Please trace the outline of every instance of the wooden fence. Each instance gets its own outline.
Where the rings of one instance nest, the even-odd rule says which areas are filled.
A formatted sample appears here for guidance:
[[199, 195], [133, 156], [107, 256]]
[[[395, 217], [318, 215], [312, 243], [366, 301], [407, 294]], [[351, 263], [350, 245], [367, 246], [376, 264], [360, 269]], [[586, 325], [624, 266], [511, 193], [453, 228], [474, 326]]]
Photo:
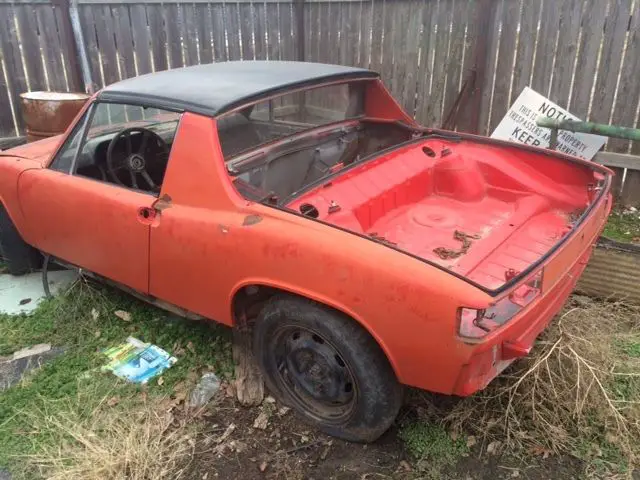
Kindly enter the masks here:
[[[237, 1], [209, 0], [78, 0], [78, 13], [92, 81], [98, 88], [124, 78], [153, 71], [215, 61], [250, 59], [304, 60], [360, 66], [379, 71], [396, 99], [422, 123], [489, 135], [522, 89], [527, 85], [586, 120], [640, 128], [640, 0], [245, 0]], [[21, 134], [24, 128], [18, 106], [18, 96], [21, 91], [44, 89], [78, 90], [83, 88], [74, 42], [70, 32], [68, 0], [0, 0], [0, 136]], [[625, 183], [617, 186], [628, 201], [640, 202], [640, 173], [628, 168]], [[640, 155], [640, 145], [614, 139], [606, 145], [609, 152]]]

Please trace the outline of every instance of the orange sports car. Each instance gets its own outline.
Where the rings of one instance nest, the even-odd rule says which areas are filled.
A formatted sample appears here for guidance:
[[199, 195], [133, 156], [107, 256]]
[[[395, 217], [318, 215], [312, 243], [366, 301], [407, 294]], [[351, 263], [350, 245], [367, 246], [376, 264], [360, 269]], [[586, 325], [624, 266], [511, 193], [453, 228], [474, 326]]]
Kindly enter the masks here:
[[271, 392], [327, 433], [355, 441], [373, 441], [391, 425], [402, 401], [402, 384], [462, 397], [482, 389], [515, 359], [527, 355], [536, 338], [562, 306], [584, 268], [611, 207], [612, 171], [595, 164], [552, 151], [465, 134], [421, 127], [399, 107], [373, 71], [340, 66], [290, 62], [230, 62], [176, 69], [132, 78], [106, 87], [90, 100], [65, 134], [0, 153], [0, 243], [11, 272], [17, 275], [38, 267], [43, 253], [167, 309], [229, 325], [247, 322], [253, 325], [254, 351]]

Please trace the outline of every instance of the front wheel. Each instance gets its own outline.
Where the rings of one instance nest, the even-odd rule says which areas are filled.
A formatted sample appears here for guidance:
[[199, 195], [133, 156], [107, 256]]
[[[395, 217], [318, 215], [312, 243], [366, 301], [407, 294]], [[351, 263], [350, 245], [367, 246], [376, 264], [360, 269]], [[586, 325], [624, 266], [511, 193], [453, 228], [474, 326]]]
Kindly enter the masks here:
[[269, 390], [284, 403], [292, 407], [308, 421], [327, 434], [351, 441], [372, 442], [386, 431], [393, 422], [401, 405], [403, 390], [382, 350], [369, 334], [353, 320], [336, 311], [312, 301], [292, 296], [283, 295], [272, 298], [261, 312], [254, 330], [254, 350]]

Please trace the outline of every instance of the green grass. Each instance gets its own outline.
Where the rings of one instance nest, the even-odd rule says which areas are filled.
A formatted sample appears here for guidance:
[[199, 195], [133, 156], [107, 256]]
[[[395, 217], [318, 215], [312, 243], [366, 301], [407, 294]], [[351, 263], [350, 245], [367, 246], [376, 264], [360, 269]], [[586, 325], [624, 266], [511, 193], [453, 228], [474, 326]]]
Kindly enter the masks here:
[[443, 468], [454, 465], [463, 456], [468, 455], [469, 449], [463, 438], [453, 439], [441, 425], [424, 421], [407, 422], [400, 430], [399, 436], [408, 452], [416, 461], [416, 465], [420, 471], [430, 477], [437, 478], [441, 477]]
[[[7, 466], [19, 477], [29, 474], [24, 458], [37, 452], [44, 445], [57, 440], [45, 429], [40, 430], [33, 420], [43, 413], [54, 415], [57, 408], [68, 412], [70, 403], [79, 419], [92, 413], [109, 398], [118, 398], [118, 409], [127, 409], [143, 401], [148, 396], [166, 396], [171, 394], [178, 383], [197, 380], [201, 371], [210, 370], [224, 378], [232, 376], [230, 333], [227, 329], [212, 324], [177, 320], [167, 321], [167, 314], [114, 290], [78, 282], [65, 294], [43, 302], [33, 314], [16, 316], [0, 315], [0, 355], [6, 355], [16, 350], [38, 343], [48, 343], [65, 348], [63, 354], [23, 380], [19, 385], [0, 393], [0, 466]], [[99, 367], [107, 362], [101, 350], [125, 341], [129, 335], [155, 344], [177, 356], [178, 362], [163, 374], [162, 386], [155, 378], [148, 386], [132, 385], [118, 379], [111, 374], [99, 372]], [[124, 310], [132, 314], [132, 322], [126, 322], [113, 315], [115, 310]]]
[[614, 209], [611, 213], [603, 232], [603, 235], [614, 240], [630, 243], [640, 243], [640, 211], [625, 213], [625, 211], [621, 209]]

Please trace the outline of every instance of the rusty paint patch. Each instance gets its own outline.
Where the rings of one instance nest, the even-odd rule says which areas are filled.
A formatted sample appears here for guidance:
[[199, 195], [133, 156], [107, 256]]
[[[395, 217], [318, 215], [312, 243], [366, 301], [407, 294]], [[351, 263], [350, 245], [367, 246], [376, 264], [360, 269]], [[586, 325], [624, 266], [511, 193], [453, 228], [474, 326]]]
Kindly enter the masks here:
[[229, 231], [229, 227], [225, 225], [220, 224], [219, 227], [220, 232], [224, 234], [228, 233]]
[[256, 224], [262, 221], [262, 217], [259, 215], [249, 215], [245, 217], [245, 218], [242, 225], [245, 226], [251, 226]]

